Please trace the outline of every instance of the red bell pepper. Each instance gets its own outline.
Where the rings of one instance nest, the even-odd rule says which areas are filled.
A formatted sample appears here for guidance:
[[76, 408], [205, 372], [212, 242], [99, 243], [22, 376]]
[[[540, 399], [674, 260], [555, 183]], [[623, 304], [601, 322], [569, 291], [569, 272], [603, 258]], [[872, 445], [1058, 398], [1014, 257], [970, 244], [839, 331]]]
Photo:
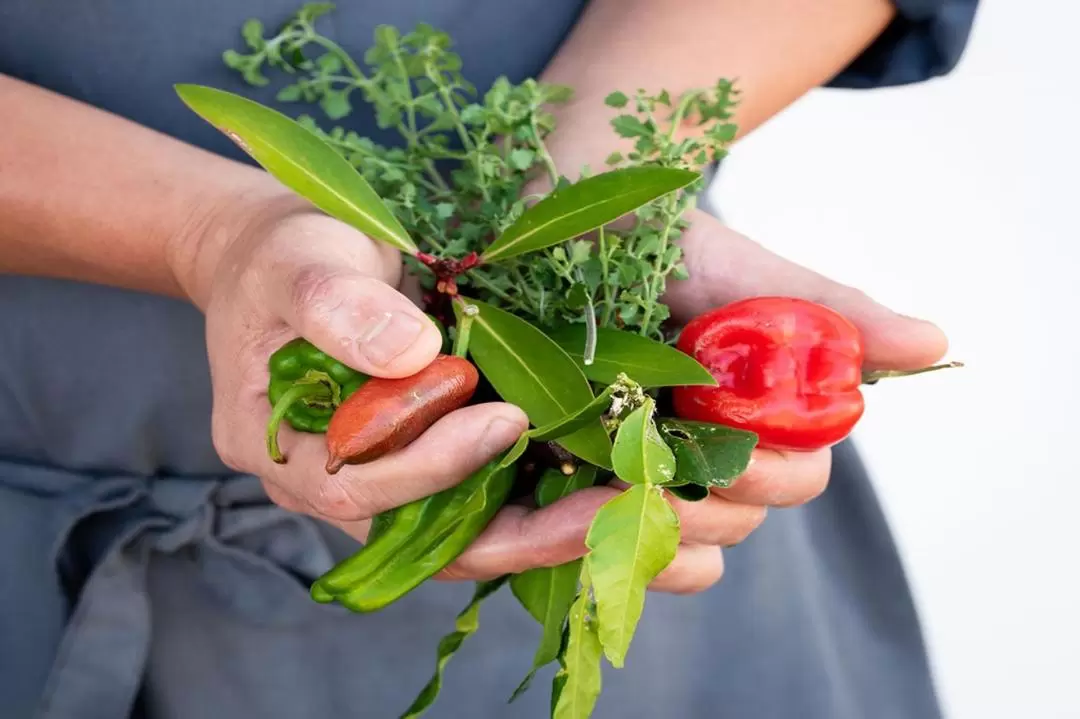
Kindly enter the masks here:
[[864, 351], [859, 331], [849, 320], [830, 308], [801, 299], [780, 297], [762, 297], [743, 300], [707, 312], [693, 319], [684, 329], [676, 346], [696, 359], [717, 379], [717, 386], [676, 387], [673, 392], [675, 413], [684, 419], [722, 424], [758, 433], [759, 447], [794, 450], [811, 450], [833, 445], [846, 437], [864, 412], [864, 401], [860, 389]]

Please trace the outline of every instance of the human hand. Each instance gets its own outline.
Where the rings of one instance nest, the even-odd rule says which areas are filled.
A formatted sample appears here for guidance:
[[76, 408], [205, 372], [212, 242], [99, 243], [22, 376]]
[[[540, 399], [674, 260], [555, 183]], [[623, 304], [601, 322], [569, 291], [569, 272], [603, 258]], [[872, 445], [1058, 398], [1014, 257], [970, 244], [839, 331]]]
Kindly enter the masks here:
[[214, 396], [212, 425], [215, 448], [228, 467], [259, 476], [270, 498], [280, 506], [330, 522], [363, 541], [370, 516], [453, 486], [515, 441], [528, 424], [523, 412], [505, 403], [477, 404], [447, 414], [405, 449], [364, 465], [347, 466], [334, 476], [325, 473], [326, 447], [324, 436], [296, 432], [282, 425], [281, 444], [290, 461], [280, 466], [267, 457], [264, 433], [271, 409], [267, 400], [268, 356], [284, 343], [299, 335], [354, 369], [379, 377], [407, 377], [431, 363], [441, 347], [441, 335], [435, 326], [407, 297], [395, 290], [402, 276], [400, 254], [332, 218], [307, 210], [248, 224], [248, 228], [213, 257], [185, 263], [185, 272], [196, 275], [180, 282], [200, 300], [207, 317], [207, 340]]
[[[701, 211], [690, 213], [691, 226], [682, 239], [690, 279], [671, 283], [665, 299], [675, 319], [684, 322], [708, 309], [743, 298], [770, 295], [796, 296], [825, 304], [842, 313], [858, 326], [864, 338], [867, 365], [871, 368], [912, 369], [930, 365], [946, 352], [946, 338], [935, 325], [895, 314], [863, 294], [777, 256]], [[714, 489], [710, 497], [698, 503], [671, 500], [681, 519], [682, 545], [674, 562], [654, 581], [651, 589], [679, 593], [701, 591], [719, 580], [723, 571], [722, 548], [742, 541], [761, 524], [769, 507], [788, 507], [806, 503], [826, 489], [831, 462], [831, 451], [792, 452], [758, 449], [748, 470], [729, 489]], [[584, 489], [538, 511], [516, 506], [504, 509], [484, 534], [444, 574], [457, 578], [483, 578], [571, 561], [585, 553], [584, 538], [594, 513], [620, 489], [614, 486]]]

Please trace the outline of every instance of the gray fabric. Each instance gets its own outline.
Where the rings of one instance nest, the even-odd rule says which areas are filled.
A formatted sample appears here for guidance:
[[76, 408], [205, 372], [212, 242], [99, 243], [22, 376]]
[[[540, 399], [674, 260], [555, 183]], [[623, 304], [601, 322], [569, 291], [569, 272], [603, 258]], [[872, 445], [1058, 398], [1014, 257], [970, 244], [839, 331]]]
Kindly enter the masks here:
[[[227, 472], [212, 450], [209, 428], [210, 392], [201, 316], [186, 303], [72, 282], [0, 276], [0, 573], [0, 716], [56, 719], [133, 717], [221, 719], [318, 716], [395, 717], [431, 672], [434, 646], [470, 593], [469, 586], [430, 583], [381, 613], [362, 617], [311, 602], [305, 588], [340, 553], [356, 547], [324, 526], [270, 506], [255, 479]], [[899, 560], [869, 484], [851, 447], [838, 447], [832, 486], [826, 495], [804, 509], [779, 511], [745, 544], [728, 552], [727, 579], [719, 586], [696, 597], [651, 596], [627, 669], [609, 673], [597, 717], [727, 717], [735, 719], [934, 719], [938, 714], [920, 635]], [[220, 64], [220, 50], [238, 43], [237, 27], [250, 15], [275, 25], [294, 9], [294, 0], [161, 2], [6, 0], [0, 6], [0, 69], [235, 158], [239, 150], [179, 105], [170, 85], [188, 80], [250, 93]], [[408, 27], [422, 19], [450, 31], [460, 44], [467, 70], [481, 88], [503, 71], [516, 79], [539, 71], [581, 9], [578, 0], [537, 2], [397, 0], [343, 5], [327, 26], [350, 49], [361, 50], [378, 22]], [[543, 682], [511, 709], [503, 702], [528, 667], [538, 629], [505, 590], [482, 610], [482, 632], [468, 643], [450, 669], [449, 686], [432, 717], [544, 716], [548, 697]], [[374, 133], [370, 116], [351, 122], [359, 132]]]

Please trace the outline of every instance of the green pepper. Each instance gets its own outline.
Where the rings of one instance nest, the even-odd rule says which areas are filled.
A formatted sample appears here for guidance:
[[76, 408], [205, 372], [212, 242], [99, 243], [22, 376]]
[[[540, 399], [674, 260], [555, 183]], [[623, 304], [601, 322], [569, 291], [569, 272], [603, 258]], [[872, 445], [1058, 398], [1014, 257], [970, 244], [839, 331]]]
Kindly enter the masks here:
[[284, 345], [272, 354], [269, 360], [270, 380], [268, 390], [268, 397], [273, 409], [267, 428], [267, 447], [272, 460], [280, 463], [284, 461], [277, 442], [278, 427], [284, 418], [295, 430], [314, 433], [324, 433], [335, 409], [367, 380], [368, 376], [353, 369], [323, 352], [306, 340], [298, 338]]
[[373, 520], [373, 531], [366, 544], [360, 551], [340, 563], [316, 581], [311, 588], [311, 597], [322, 604], [336, 600], [355, 612], [372, 612], [389, 605], [453, 562], [485, 529], [508, 496], [516, 474], [514, 465], [500, 469], [498, 459], [486, 465], [456, 486], [381, 514]]

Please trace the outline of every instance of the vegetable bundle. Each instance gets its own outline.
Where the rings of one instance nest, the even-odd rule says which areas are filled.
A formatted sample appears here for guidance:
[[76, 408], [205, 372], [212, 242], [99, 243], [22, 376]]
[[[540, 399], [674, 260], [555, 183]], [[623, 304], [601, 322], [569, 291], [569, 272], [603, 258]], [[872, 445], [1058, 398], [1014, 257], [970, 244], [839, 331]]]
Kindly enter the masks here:
[[[589, 717], [599, 694], [601, 656], [621, 668], [643, 608], [647, 585], [674, 559], [680, 538], [678, 518], [665, 496], [700, 501], [712, 487], [727, 487], [745, 470], [755, 445], [810, 449], [842, 440], [861, 415], [861, 345], [856, 328], [831, 310], [789, 297], [750, 300], [696, 319], [675, 348], [663, 295], [668, 277], [686, 278], [677, 241], [703, 182], [698, 169], [724, 155], [737, 130], [730, 120], [738, 97], [730, 81], [682, 95], [613, 92], [605, 102], [620, 111], [611, 124], [635, 149], [608, 157], [609, 170], [570, 183], [558, 170], [544, 143], [555, 122], [547, 107], [570, 97], [569, 88], [499, 78], [481, 97], [465, 79], [447, 36], [425, 25], [405, 34], [381, 26], [362, 66], [314, 27], [331, 5], [315, 2], [269, 37], [256, 19], [242, 28], [249, 52], [227, 51], [223, 59], [253, 85], [266, 85], [268, 68], [289, 77], [277, 99], [316, 103], [332, 121], [347, 116], [358, 98], [372, 105], [380, 127], [398, 130], [404, 145], [388, 148], [340, 128], [322, 129], [307, 115], [296, 121], [243, 97], [201, 86], [177, 86], [184, 103], [235, 141], [276, 178], [328, 214], [399, 250], [425, 289], [425, 309], [447, 332], [453, 348], [415, 376], [392, 380], [364, 377], [299, 337], [270, 357], [268, 451], [275, 461], [287, 461], [276, 440], [281, 421], [302, 432], [327, 432], [328, 472], [400, 449], [477, 392], [493, 392], [526, 411], [532, 426], [513, 447], [455, 487], [376, 516], [365, 547], [313, 583], [311, 597], [362, 612], [381, 610], [447, 566], [481, 533], [502, 505], [527, 486], [541, 508], [580, 489], [619, 478], [631, 486], [600, 509], [590, 527], [584, 559], [478, 584], [474, 598], [458, 618], [457, 630], [440, 643], [436, 674], [403, 716], [416, 717], [435, 701], [446, 662], [476, 626], [479, 604], [504, 584], [543, 628], [541, 642], [513, 698], [527, 689], [537, 669], [558, 662], [551, 703], [554, 718]], [[771, 384], [761, 378], [776, 371], [818, 378], [811, 391], [794, 379]], [[779, 336], [772, 321], [786, 315], [805, 330]], [[693, 121], [703, 128], [694, 138], [676, 138], [677, 126]], [[523, 195], [537, 178], [554, 188], [547, 196]], [[661, 416], [672, 398], [680, 417]], [[609, 224], [629, 214], [633, 221], [614, 229]]]

